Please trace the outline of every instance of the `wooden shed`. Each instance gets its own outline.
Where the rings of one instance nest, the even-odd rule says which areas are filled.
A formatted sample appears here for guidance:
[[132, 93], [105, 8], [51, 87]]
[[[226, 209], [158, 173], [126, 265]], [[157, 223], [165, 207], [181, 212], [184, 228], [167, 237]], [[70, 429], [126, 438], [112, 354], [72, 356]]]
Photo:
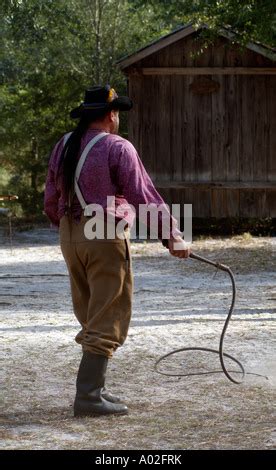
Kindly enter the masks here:
[[118, 65], [127, 76], [129, 97], [134, 101], [134, 107], [129, 116], [129, 140], [136, 146], [145, 166], [159, 191], [167, 203], [193, 203], [193, 217], [205, 218], [210, 217], [222, 218], [227, 217], [261, 218], [276, 217], [276, 50], [258, 43], [250, 43], [243, 49], [233, 42], [235, 34], [224, 27], [212, 44], [203, 49], [203, 40], [199, 37], [200, 29], [209, 27], [205, 24], [198, 29], [189, 24], [167, 35], [119, 61]]

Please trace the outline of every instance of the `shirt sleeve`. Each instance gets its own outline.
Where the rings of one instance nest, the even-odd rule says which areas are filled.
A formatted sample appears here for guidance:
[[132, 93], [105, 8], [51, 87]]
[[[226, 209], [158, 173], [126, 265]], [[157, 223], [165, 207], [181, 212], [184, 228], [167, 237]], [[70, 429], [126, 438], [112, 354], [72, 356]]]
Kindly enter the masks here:
[[177, 227], [177, 223], [176, 219], [172, 217], [163, 199], [156, 189], [141, 160], [134, 146], [129, 141], [124, 140], [120, 147], [118, 154], [118, 161], [116, 175], [116, 179], [120, 192], [122, 193], [129, 203], [133, 205], [136, 211], [136, 214], [139, 214], [139, 204], [155, 204], [158, 206], [162, 205], [162, 213], [158, 211], [158, 237], [162, 242], [164, 246], [167, 246], [167, 239], [162, 240], [162, 223], [169, 224], [170, 238], [177, 235], [182, 235], [180, 231]]

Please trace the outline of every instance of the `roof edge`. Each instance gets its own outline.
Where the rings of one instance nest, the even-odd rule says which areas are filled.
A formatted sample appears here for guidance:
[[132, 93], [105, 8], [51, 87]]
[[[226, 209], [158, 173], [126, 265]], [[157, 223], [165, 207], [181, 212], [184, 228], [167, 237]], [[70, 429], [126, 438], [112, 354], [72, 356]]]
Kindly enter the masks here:
[[[198, 27], [194, 26], [192, 22], [180, 27], [165, 35], [151, 42], [147, 45], [130, 54], [123, 57], [115, 63], [123, 70], [128, 67], [139, 61], [179, 40], [184, 38], [200, 30], [210, 28], [205, 22]], [[276, 50], [265, 45], [253, 41], [247, 43], [245, 47], [273, 61], [276, 61]], [[225, 27], [221, 27], [218, 31], [218, 34], [226, 39], [233, 40], [239, 35], [233, 31]]]
[[150, 42], [150, 43], [134, 52], [123, 57], [115, 62], [123, 69], [131, 65], [136, 62], [145, 58], [153, 53], [153, 48], [155, 53], [156, 52], [184, 37], [195, 32], [203, 27], [195, 28], [191, 22], [186, 25], [182, 26], [163, 36]]

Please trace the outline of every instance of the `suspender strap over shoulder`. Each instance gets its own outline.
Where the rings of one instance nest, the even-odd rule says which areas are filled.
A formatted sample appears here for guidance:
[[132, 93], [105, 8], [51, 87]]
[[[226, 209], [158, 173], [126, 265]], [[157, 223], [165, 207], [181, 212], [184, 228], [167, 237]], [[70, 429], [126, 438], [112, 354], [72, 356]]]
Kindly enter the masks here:
[[65, 147], [67, 140], [68, 142], [69, 137], [71, 136], [72, 132], [68, 132], [70, 133], [66, 133], [63, 138], [63, 144]]
[[74, 182], [74, 189], [83, 210], [84, 210], [87, 204], [86, 203], [83, 197], [78, 184], [79, 177], [87, 156], [90, 151], [95, 144], [106, 135], [108, 135], [109, 134], [104, 132], [99, 134], [92, 139], [86, 146], [82, 153], [77, 165], [75, 173]]
[[[84, 199], [78, 184], [78, 182], [82, 168], [85, 162], [87, 156], [90, 151], [96, 143], [106, 135], [108, 135], [108, 133], [104, 132], [97, 134], [94, 138], [90, 140], [84, 149], [81, 155], [77, 165], [74, 177], [74, 189], [79, 201], [82, 208], [84, 210], [87, 204], [86, 203]], [[71, 133], [64, 135], [64, 145], [65, 145], [67, 141], [71, 134]], [[70, 199], [72, 200], [74, 193], [73, 193]], [[70, 200], [69, 202], [69, 208], [70, 206]]]

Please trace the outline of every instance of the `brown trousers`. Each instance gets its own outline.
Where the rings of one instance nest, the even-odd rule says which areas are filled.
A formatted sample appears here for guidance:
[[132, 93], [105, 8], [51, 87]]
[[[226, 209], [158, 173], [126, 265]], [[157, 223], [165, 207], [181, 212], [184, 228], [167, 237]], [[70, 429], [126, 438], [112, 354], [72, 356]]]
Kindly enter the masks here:
[[84, 234], [84, 225], [89, 219], [83, 215], [79, 224], [75, 223], [70, 216], [65, 215], [61, 218], [59, 232], [61, 250], [68, 268], [74, 312], [82, 328], [75, 338], [76, 342], [82, 345], [82, 349], [111, 358], [115, 350], [124, 343], [127, 336], [131, 316], [133, 285], [132, 262], [130, 248], [130, 233], [128, 229], [124, 231], [125, 238], [87, 240]]

